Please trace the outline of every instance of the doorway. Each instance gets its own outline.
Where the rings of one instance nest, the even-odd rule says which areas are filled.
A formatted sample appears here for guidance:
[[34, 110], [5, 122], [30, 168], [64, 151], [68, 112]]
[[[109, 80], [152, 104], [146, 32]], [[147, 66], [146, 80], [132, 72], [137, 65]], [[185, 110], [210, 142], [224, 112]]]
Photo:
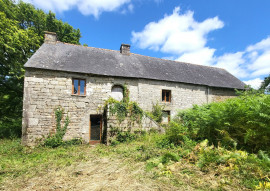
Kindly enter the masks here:
[[90, 135], [90, 139], [89, 143], [92, 144], [96, 144], [101, 142], [102, 130], [102, 115], [90, 115], [90, 129], [89, 133]]

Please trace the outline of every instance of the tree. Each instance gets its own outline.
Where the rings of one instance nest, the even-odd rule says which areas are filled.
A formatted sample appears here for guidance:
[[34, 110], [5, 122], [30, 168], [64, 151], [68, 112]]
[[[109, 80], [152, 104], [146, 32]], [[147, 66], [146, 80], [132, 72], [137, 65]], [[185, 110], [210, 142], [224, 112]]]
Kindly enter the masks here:
[[260, 87], [260, 91], [261, 90], [265, 92], [268, 92], [269, 94], [270, 90], [270, 73], [268, 77], [265, 77], [265, 78]]
[[60, 41], [76, 44], [80, 44], [79, 42], [81, 35], [79, 29], [75, 29], [68, 24], [56, 19], [54, 13], [50, 12], [48, 14], [39, 9], [35, 9], [33, 5], [21, 1], [16, 4], [13, 0], [0, 0], [0, 137], [21, 136], [22, 103], [24, 70], [23, 66], [26, 62], [41, 45], [44, 41], [44, 31], [56, 32]]

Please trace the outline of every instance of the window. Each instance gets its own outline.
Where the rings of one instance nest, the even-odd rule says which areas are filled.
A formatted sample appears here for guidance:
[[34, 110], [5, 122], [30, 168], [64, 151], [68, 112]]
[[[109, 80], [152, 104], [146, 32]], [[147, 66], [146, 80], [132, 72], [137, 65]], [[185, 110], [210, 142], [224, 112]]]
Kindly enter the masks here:
[[162, 123], [169, 123], [170, 121], [170, 111], [162, 111]]
[[86, 93], [86, 85], [85, 80], [79, 79], [73, 79], [72, 82], [72, 94], [75, 95], [85, 95]]
[[116, 85], [112, 87], [111, 93], [111, 97], [118, 101], [121, 101], [123, 98], [123, 87], [119, 85]]
[[165, 102], [171, 102], [171, 90], [162, 90], [162, 101]]

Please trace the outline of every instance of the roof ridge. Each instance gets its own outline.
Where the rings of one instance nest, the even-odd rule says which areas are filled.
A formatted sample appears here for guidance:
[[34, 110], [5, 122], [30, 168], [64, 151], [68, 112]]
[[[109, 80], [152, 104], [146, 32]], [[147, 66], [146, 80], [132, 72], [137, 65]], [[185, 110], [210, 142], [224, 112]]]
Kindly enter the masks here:
[[87, 48], [91, 48], [103, 50], [108, 51], [113, 51], [118, 52], [120, 51], [109, 49], [100, 48], [87, 46], [75, 44], [68, 43], [59, 41], [56, 42], [60, 44], [62, 43], [63, 44], [77, 46]]
[[[212, 68], [216, 69], [214, 68], [221, 69], [227, 71], [226, 69], [214, 66], [210, 66], [198, 64], [186, 62], [174, 60], [165, 59], [163, 58], [153, 57], [145, 55], [134, 53], [129, 53], [132, 55], [136, 55], [146, 57], [158, 59], [166, 61], [170, 61], [178, 63], [187, 64], [199, 66]], [[101, 50], [109, 51], [120, 52], [117, 50], [115, 50], [102, 48], [87, 46], [80, 45], [74, 44], [58, 41], [56, 42], [59, 43], [70, 45], [77, 46], [78, 46], [86, 48], [100, 49]]]

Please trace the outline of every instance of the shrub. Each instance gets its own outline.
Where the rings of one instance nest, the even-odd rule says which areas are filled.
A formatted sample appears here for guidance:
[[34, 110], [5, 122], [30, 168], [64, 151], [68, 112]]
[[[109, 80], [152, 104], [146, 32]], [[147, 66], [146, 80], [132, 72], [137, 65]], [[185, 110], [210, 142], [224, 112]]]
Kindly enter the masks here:
[[152, 110], [151, 112], [147, 112], [147, 115], [152, 118], [152, 119], [158, 123], [161, 123], [162, 122], [163, 112], [164, 107], [163, 105], [159, 105], [158, 102], [156, 104], [152, 103]]
[[244, 148], [244, 149], [252, 152], [256, 152], [260, 150], [270, 151], [270, 95], [258, 94], [244, 94], [239, 97], [233, 99], [229, 99], [224, 102], [212, 103], [207, 105], [199, 106], [195, 105], [193, 108], [179, 112], [177, 118], [176, 117], [177, 123], [181, 124], [189, 130], [191, 139], [200, 140], [208, 139], [210, 143], [216, 145], [221, 144], [229, 148], [233, 148], [237, 145], [238, 148]]
[[128, 131], [123, 131], [121, 132], [122, 131], [118, 132], [116, 136], [116, 140], [121, 143], [123, 142], [127, 142], [135, 140], [138, 136], [137, 135], [137, 134], [132, 133]]

